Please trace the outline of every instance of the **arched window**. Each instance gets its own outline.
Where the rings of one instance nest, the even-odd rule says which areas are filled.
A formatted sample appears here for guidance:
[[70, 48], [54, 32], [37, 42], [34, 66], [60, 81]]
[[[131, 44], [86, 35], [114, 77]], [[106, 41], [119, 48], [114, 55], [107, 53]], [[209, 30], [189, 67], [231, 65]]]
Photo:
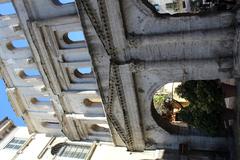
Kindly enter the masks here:
[[18, 40], [14, 40], [8, 43], [6, 44], [8, 45], [6, 45], [9, 50], [11, 50], [25, 48], [29, 47], [29, 45], [26, 39], [16, 39]]
[[81, 67], [77, 68], [74, 72], [74, 75], [78, 78], [89, 78], [93, 77], [93, 75], [92, 68], [90, 67]]
[[109, 132], [109, 129], [108, 125], [104, 124], [93, 124], [91, 127], [91, 129], [95, 132]]
[[55, 129], [59, 129], [60, 127], [60, 126], [59, 122], [43, 122], [41, 123], [43, 127]]
[[77, 68], [78, 72], [80, 72], [82, 74], [91, 74], [92, 70], [91, 67], [81, 67]]
[[50, 97], [33, 97], [35, 98], [31, 98], [31, 103], [37, 105], [49, 105], [51, 101], [49, 100], [51, 100]]
[[52, 0], [55, 5], [63, 5], [70, 4], [75, 2], [75, 0]]
[[41, 76], [40, 72], [36, 69], [25, 69], [23, 70], [18, 73], [20, 77], [20, 78], [24, 79], [29, 78], [39, 78]]
[[76, 1], [74, 0], [59, 0], [60, 3], [65, 4], [72, 3]]
[[0, 16], [3, 15], [9, 15], [17, 13], [16, 12], [12, 3], [10, 2], [6, 2], [8, 3], [0, 3]]
[[83, 41], [85, 41], [85, 39], [84, 35], [82, 31], [72, 31], [74, 32], [69, 32], [63, 35], [64, 42], [68, 44], [77, 43]]
[[101, 99], [99, 98], [85, 98], [83, 101], [84, 105], [88, 107], [101, 107], [102, 106]]
[[51, 152], [51, 154], [56, 156], [60, 158], [61, 157], [69, 159], [78, 159], [83, 160], [90, 156], [91, 152], [90, 153], [91, 145], [76, 144], [60, 143], [52, 147]]

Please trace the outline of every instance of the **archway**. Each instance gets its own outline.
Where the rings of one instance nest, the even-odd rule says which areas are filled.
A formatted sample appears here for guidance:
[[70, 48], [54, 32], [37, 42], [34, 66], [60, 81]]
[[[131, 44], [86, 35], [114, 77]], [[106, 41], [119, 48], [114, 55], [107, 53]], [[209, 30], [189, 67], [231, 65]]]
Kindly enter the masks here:
[[[151, 111], [153, 117], [156, 123], [171, 134], [192, 135], [215, 136], [226, 136], [227, 130], [225, 125], [229, 119], [234, 119], [233, 111], [226, 107], [224, 99], [226, 95], [231, 95], [226, 88], [230, 85], [223, 84], [218, 80], [203, 80], [201, 81], [189, 81], [181, 83], [177, 82], [167, 84], [155, 92], [153, 99]], [[230, 87], [230, 92], [234, 91], [234, 89]]]
[[233, 10], [236, 5], [237, 5], [236, 0], [223, 0], [219, 1], [213, 0], [144, 0], [143, 2], [151, 9], [156, 12], [162, 14], [167, 14], [171, 15], [180, 14], [198, 14], [215, 12], [228, 11], [229, 11]]

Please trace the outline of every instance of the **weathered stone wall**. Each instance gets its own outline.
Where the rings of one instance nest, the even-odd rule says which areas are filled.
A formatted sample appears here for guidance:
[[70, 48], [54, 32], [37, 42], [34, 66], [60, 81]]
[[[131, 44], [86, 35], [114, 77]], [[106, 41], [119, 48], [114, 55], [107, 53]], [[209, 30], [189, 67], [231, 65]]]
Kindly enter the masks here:
[[[27, 45], [23, 48], [18, 48], [13, 45], [14, 41], [18, 40], [27, 41], [23, 29], [16, 14], [11, 15], [0, 15], [0, 41], [1, 45], [0, 47], [1, 69], [1, 74], [6, 84], [8, 96], [17, 115], [23, 117], [28, 128], [30, 132], [42, 132], [50, 134], [58, 135], [62, 135], [60, 128], [54, 128], [43, 127], [41, 123], [48, 122], [54, 122], [58, 123], [58, 119], [56, 118], [54, 110], [50, 100], [51, 98], [51, 92], [48, 91], [44, 85], [42, 76], [37, 74], [39, 71], [31, 51], [31, 48]], [[38, 101], [34, 101], [34, 99], [46, 99], [45, 102]], [[11, 3], [11, 1], [4, 1], [3, 3]]]
[[[1, 59], [2, 63], [1, 68], [3, 78], [7, 84], [9, 97], [18, 115], [23, 117], [31, 132], [46, 133], [50, 135], [60, 135], [64, 134], [73, 140], [82, 140], [80, 139], [111, 141], [111, 138], [102, 105], [100, 96], [98, 94], [98, 89], [93, 71], [86, 75], [80, 73], [77, 69], [86, 67], [91, 68], [91, 62], [86, 41], [73, 42], [67, 38], [68, 33], [82, 30], [81, 23], [77, 15], [77, 11], [74, 3], [62, 4], [56, 0], [45, 0], [41, 1], [35, 0], [18, 0], [13, 2], [18, 15], [1, 16], [1, 39]], [[13, 39], [26, 38], [30, 46], [26, 48], [14, 48], [9, 44]], [[23, 73], [26, 68], [40, 73], [36, 76], [28, 76]]]
[[234, 72], [234, 65], [236, 43], [236, 31], [235, 26], [238, 21], [238, 12], [222, 12], [216, 13], [175, 15], [175, 16], [158, 14], [146, 6], [144, 1], [130, 0], [114, 1], [112, 0], [100, 1], [101, 2], [77, 0], [77, 4], [79, 11], [81, 20], [88, 44], [93, 63], [98, 80], [98, 84], [114, 139], [117, 145], [122, 145], [121, 139], [124, 142], [129, 150], [136, 150], [140, 151], [149, 148], [169, 148], [176, 149], [180, 143], [188, 143], [192, 149], [221, 150], [227, 147], [227, 142], [225, 138], [218, 137], [214, 138], [203, 136], [189, 135], [185, 136], [179, 135], [171, 135], [156, 124], [151, 114], [152, 99], [155, 92], [165, 84], [171, 82], [177, 81], [221, 79], [226, 79], [233, 78], [237, 76]]

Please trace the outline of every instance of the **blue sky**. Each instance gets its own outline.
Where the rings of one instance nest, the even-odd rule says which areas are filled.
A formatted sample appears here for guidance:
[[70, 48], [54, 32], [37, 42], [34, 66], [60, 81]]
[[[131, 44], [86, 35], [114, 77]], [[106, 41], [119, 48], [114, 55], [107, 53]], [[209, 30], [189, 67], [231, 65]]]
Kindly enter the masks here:
[[[3, 80], [1, 78], [0, 80], [0, 104], [1, 102], [0, 111], [0, 120], [7, 116], [8, 117], [12, 120], [14, 121], [15, 125], [20, 126], [25, 126], [25, 125], [21, 117], [17, 117], [11, 106], [11, 105], [8, 100], [6, 92], [6, 87]], [[7, 2], [9, 3], [0, 3], [0, 16], [3, 15], [15, 14], [16, 13], [12, 3]], [[84, 36], [82, 32], [70, 32], [68, 35], [71, 40], [75, 41], [84, 40]], [[27, 47], [28, 45], [27, 41], [23, 39], [19, 39], [21, 40], [16, 40], [12, 41], [13, 46], [16, 48], [20, 48]], [[30, 70], [26, 71], [28, 74], [34, 76], [34, 75], [38, 75], [40, 73], [36, 70]], [[82, 73], [89, 73], [91, 69], [90, 67], [87, 67], [79, 69]], [[64, 4], [72, 2], [74, 2], [74, 0], [60, 0], [58, 1]], [[1, 38], [1, 34], [0, 36]]]
[[14, 8], [12, 4], [13, 3], [4, 3], [0, 4], [0, 15], [7, 15], [16, 13]]
[[[0, 80], [0, 104], [1, 102], [0, 109], [0, 119], [2, 119], [7, 116], [8, 117], [12, 120], [14, 121], [15, 125], [22, 126], [24, 126], [25, 125], [21, 117], [17, 117], [11, 106], [11, 105], [8, 100], [8, 98], [6, 92], [6, 87], [3, 80], [1, 78]], [[0, 15], [4, 15], [15, 14], [15, 10], [12, 4], [13, 3], [4, 3], [0, 4]], [[19, 41], [14, 43], [16, 44], [14, 45], [19, 46], [24, 46], [26, 42], [22, 41]]]
[[59, 2], [61, 2], [63, 4], [74, 2], [76, 0], [59, 0]]
[[0, 81], [0, 100], [1, 104], [0, 109], [0, 119], [2, 119], [7, 116], [9, 119], [14, 120], [12, 121], [16, 124], [15, 125], [19, 126], [23, 126], [25, 125], [22, 119], [22, 118], [16, 116], [16, 115], [12, 108], [10, 102], [9, 104], [8, 98], [6, 92], [6, 88], [3, 80], [1, 78]]

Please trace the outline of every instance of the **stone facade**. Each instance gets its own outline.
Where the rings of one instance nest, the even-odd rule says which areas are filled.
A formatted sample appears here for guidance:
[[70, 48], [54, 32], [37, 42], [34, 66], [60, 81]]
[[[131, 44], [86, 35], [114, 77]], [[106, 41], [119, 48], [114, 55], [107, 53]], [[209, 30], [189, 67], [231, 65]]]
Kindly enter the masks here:
[[85, 33], [96, 74], [105, 109], [113, 136], [117, 145], [121, 145], [120, 139], [124, 142], [129, 150], [142, 151], [145, 149], [151, 149], [162, 148], [177, 149], [179, 144], [184, 143], [189, 143], [191, 149], [202, 150], [219, 150], [218, 146], [222, 146], [222, 149], [226, 148], [227, 143], [225, 138], [218, 137], [214, 138], [210, 137], [195, 135], [189, 133], [181, 135], [173, 135], [167, 132], [156, 123], [151, 110], [152, 100], [154, 93], [165, 84], [174, 81], [178, 82], [190, 80], [207, 80], [218, 79], [223, 80], [238, 77], [238, 58], [237, 39], [238, 31], [235, 26], [238, 19], [238, 12], [230, 12], [208, 13], [203, 15], [193, 14], [187, 14], [174, 16], [168, 15], [162, 15], [154, 11], [146, 1], [129, 0], [115, 1], [99, 1], [101, 2], [77, 0], [77, 6], [79, 10], [81, 20]]
[[[91, 61], [87, 46], [84, 41], [78, 42], [66, 42], [66, 34], [73, 31], [83, 31], [73, 2], [65, 6], [52, 1], [35, 1], [13, 1], [18, 15], [9, 15], [1, 16], [1, 64], [1, 68], [2, 76], [6, 83], [9, 98], [18, 116], [22, 116], [26, 123], [30, 132], [45, 133], [52, 135], [63, 135], [63, 133], [73, 140], [78, 140], [85, 139], [111, 141], [111, 137], [109, 131], [107, 121], [104, 113], [95, 78], [93, 72], [88, 75], [77, 75], [77, 69], [83, 67], [91, 67]], [[29, 45], [24, 48], [17, 48], [13, 46], [12, 41], [21, 39], [27, 40]], [[27, 72], [30, 68], [30, 73]]]
[[[36, 132], [51, 135], [65, 135], [71, 140], [91, 140], [112, 141], [117, 146], [126, 146], [128, 150], [133, 151], [155, 150], [164, 148], [176, 156], [180, 145], [187, 143], [191, 151], [196, 151], [201, 155], [207, 151], [215, 153], [226, 151], [229, 145], [226, 137], [213, 137], [192, 134], [191, 132], [182, 134], [171, 134], [158, 125], [151, 110], [153, 94], [165, 84], [174, 81], [178, 82], [190, 80], [208, 80], [217, 79], [221, 80], [239, 78], [240, 72], [239, 67], [239, 49], [238, 45], [239, 33], [238, 25], [239, 19], [239, 14], [238, 10], [204, 14], [164, 15], [155, 12], [146, 0], [104, 0], [94, 1], [76, 0], [76, 3], [70, 3], [64, 4], [57, 0], [12, 0], [18, 16], [14, 15], [0, 16], [1, 37], [1, 74], [7, 85], [9, 97], [17, 114], [23, 117], [31, 133]], [[73, 41], [69, 39], [68, 34], [75, 31], [83, 32], [87, 41]], [[12, 40], [26, 38], [29, 46], [25, 48], [14, 48], [11, 44]], [[40, 74], [36, 76], [28, 76], [25, 69], [36, 69]], [[85, 67], [93, 68], [89, 73], [82, 73], [78, 70]], [[48, 102], [41, 97], [48, 97]]]

